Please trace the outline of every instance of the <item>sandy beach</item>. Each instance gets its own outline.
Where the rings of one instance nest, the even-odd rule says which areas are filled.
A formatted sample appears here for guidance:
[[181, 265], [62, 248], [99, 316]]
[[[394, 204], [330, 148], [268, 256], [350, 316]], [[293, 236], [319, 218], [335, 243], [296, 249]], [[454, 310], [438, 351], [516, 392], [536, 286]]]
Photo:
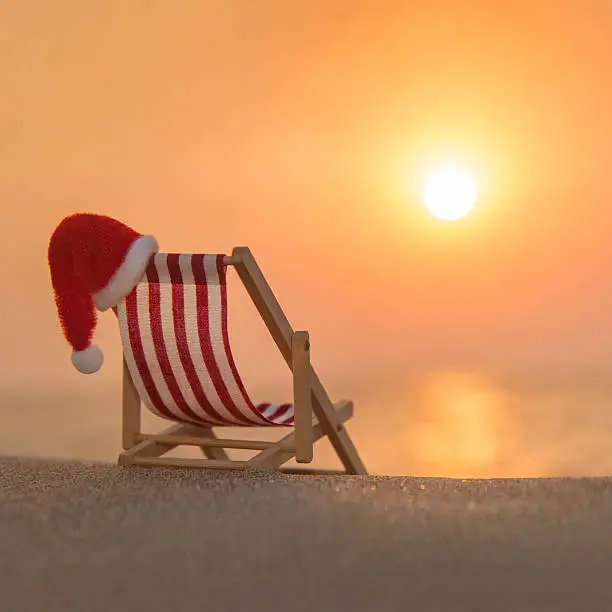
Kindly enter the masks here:
[[496, 612], [601, 611], [612, 609], [612, 480], [607, 478], [474, 480], [385, 477], [298, 476], [267, 472], [226, 472], [123, 468], [111, 464], [56, 461], [7, 457], [0, 460], [0, 597], [2, 611], [36, 612], [161, 611], [323, 610]]

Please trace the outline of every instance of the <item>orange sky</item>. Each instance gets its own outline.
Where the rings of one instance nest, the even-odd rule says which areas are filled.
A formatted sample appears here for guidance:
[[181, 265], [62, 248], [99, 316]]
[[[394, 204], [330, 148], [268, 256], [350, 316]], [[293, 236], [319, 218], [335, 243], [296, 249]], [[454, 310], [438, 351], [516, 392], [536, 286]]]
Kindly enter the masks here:
[[[612, 263], [612, 184], [607, 173], [612, 153], [612, 11], [605, 0], [483, 2], [452, 0], [426, 2], [337, 0], [216, 2], [144, 0], [5, 0], [0, 6], [0, 200], [4, 216], [0, 255], [6, 266], [0, 310], [1, 384], [87, 385], [90, 392], [117, 378], [120, 355], [116, 327], [110, 314], [101, 318], [97, 339], [108, 359], [104, 370], [86, 382], [70, 367], [69, 348], [60, 334], [46, 264], [47, 239], [62, 216], [78, 210], [106, 213], [158, 238], [163, 250], [225, 252], [242, 243], [252, 248], [294, 327], [311, 331], [315, 366], [338, 386], [366, 374], [373, 379], [440, 367], [531, 368], [605, 367], [612, 361], [612, 292], [606, 272]], [[482, 196], [474, 215], [449, 225], [425, 217], [418, 199], [419, 180], [429, 165], [450, 160], [467, 165], [479, 179]], [[267, 385], [283, 364], [275, 356], [254, 316], [238, 312], [247, 303], [236, 282], [236, 313], [231, 322], [239, 362], [253, 384]]]

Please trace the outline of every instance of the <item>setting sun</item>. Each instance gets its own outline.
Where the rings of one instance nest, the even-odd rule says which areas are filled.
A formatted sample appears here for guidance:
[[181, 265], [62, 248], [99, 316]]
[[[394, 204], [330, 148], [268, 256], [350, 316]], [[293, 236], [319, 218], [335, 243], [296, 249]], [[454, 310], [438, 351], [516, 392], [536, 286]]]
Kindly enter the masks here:
[[453, 221], [463, 217], [471, 211], [477, 199], [477, 191], [475, 182], [472, 177], [467, 171], [451, 166], [445, 166], [434, 169], [427, 175], [423, 189], [423, 199], [426, 208], [431, 215], [441, 220]]

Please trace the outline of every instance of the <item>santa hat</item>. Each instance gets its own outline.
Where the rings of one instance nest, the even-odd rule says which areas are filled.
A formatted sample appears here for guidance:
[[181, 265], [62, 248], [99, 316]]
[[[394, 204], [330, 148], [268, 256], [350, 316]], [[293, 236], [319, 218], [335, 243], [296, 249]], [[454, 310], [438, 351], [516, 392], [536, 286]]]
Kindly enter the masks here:
[[139, 234], [131, 228], [116, 220], [106, 216], [88, 213], [78, 213], [65, 218], [59, 224], [51, 237], [48, 250], [48, 259], [59, 319], [65, 336], [73, 349], [72, 362], [76, 369], [83, 373], [95, 373], [103, 363], [103, 353], [92, 341], [96, 323], [96, 309], [104, 311], [116, 305], [129, 294], [143, 276], [151, 256], [158, 251], [158, 243], [153, 236]]

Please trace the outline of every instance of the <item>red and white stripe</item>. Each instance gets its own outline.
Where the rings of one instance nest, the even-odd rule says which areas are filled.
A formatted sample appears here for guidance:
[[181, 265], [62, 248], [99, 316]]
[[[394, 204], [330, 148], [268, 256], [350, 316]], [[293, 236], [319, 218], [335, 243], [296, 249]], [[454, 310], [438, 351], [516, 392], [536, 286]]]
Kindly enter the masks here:
[[125, 359], [142, 401], [154, 414], [170, 420], [198, 425], [229, 425], [234, 426], [293, 425], [293, 406], [289, 404], [255, 404], [250, 400], [239, 375], [230, 349], [228, 336], [226, 271], [222, 255], [200, 255], [159, 253], [153, 256], [142, 280], [117, 308]]

